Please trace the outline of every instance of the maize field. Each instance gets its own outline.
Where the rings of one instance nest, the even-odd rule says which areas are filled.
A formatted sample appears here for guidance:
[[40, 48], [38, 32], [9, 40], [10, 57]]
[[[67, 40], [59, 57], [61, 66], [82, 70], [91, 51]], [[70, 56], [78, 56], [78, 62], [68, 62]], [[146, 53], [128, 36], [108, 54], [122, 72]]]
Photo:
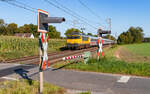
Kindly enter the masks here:
[[[18, 58], [28, 56], [38, 55], [39, 51], [39, 42], [37, 38], [33, 39], [29, 38], [24, 38], [12, 36], [0, 36], [0, 61], [3, 61], [9, 59]], [[59, 48], [64, 47], [66, 43], [66, 40], [64, 39], [49, 39], [48, 50], [48, 52], [57, 51], [59, 51]]]

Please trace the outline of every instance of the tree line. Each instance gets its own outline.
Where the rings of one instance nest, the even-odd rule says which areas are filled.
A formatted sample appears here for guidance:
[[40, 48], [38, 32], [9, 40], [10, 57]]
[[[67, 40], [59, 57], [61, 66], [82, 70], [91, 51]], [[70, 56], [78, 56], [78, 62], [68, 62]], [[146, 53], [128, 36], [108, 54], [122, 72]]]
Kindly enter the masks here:
[[[38, 37], [39, 33], [37, 31], [37, 25], [31, 24], [24, 24], [23, 26], [17, 27], [19, 26], [15, 23], [11, 23], [9, 24], [5, 23], [3, 19], [0, 19], [0, 35], [8, 35], [12, 36], [16, 34], [17, 33], [31, 33], [36, 37]], [[56, 27], [55, 27], [51, 25], [49, 27], [49, 32], [48, 33], [50, 38], [60, 38], [61, 37], [61, 33], [56, 30]]]
[[[19, 26], [15, 23], [11, 23], [9, 24], [5, 23], [3, 19], [0, 19], [0, 35], [4, 35], [13, 36], [17, 33], [31, 33], [36, 37], [40, 36], [39, 35], [39, 32], [37, 32], [37, 25], [31, 24], [24, 24], [23, 26]], [[50, 25], [49, 27], [49, 31], [48, 33], [50, 38], [61, 38], [61, 33], [57, 31], [55, 26]], [[85, 35], [94, 36], [92, 37], [97, 37], [97, 35], [93, 35], [92, 33], [88, 33], [86, 34], [82, 31], [78, 29], [74, 28], [70, 28], [65, 31], [66, 38], [68, 35], [69, 34], [73, 32], [77, 32], [81, 33]], [[115, 38], [111, 35], [108, 35], [104, 36], [104, 38], [111, 39], [111, 40], [115, 40]]]
[[117, 41], [118, 44], [126, 44], [139, 43], [143, 42], [144, 38], [144, 36], [143, 29], [140, 27], [130, 27], [127, 31], [120, 34]]

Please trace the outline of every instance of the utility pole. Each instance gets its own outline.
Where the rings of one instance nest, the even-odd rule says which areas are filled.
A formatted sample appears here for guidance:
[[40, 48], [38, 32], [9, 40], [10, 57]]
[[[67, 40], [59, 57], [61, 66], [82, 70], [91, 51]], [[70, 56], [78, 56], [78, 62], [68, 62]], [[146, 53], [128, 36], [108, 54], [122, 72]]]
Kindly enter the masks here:
[[84, 33], [83, 30], [84, 32], [85, 28], [81, 28], [82, 33]]
[[111, 27], [112, 21], [111, 23], [111, 18], [108, 18], [109, 29], [111, 32]]
[[117, 44], [117, 33], [116, 31], [115, 36], [116, 40], [115, 41]]
[[78, 20], [73, 20], [72, 24], [73, 22], [73, 28], [76, 28], [76, 24], [78, 24]]

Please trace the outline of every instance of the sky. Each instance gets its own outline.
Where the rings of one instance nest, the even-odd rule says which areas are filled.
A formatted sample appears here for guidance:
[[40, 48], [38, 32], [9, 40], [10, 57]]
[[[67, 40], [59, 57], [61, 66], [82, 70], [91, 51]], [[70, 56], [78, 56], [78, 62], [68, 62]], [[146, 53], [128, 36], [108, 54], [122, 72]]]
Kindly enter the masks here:
[[[142, 27], [144, 31], [145, 37], [150, 37], [150, 32], [149, 34], [150, 28], [150, 11], [149, 13], [150, 7], [150, 0], [80, 0], [94, 12], [94, 14], [90, 12], [90, 11], [79, 2], [79, 0], [56, 0], [57, 1], [74, 12], [83, 17], [82, 20], [86, 20], [87, 23], [73, 17], [59, 9], [50, 4], [44, 0], [12, 0], [9, 2], [13, 2], [18, 1], [32, 7], [32, 8], [41, 9], [47, 11], [51, 17], [63, 17], [67, 20], [65, 22], [58, 24], [53, 24], [60, 33], [61, 31], [61, 35], [64, 36], [65, 31], [69, 28], [70, 28], [74, 27], [79, 29], [84, 28], [85, 28], [84, 32], [87, 33], [97, 34], [97, 29], [100, 28], [107, 30], [109, 29], [108, 19], [111, 18], [112, 26], [112, 35], [116, 37], [121, 33], [127, 31], [131, 26], [138, 27], [136, 26]], [[21, 26], [25, 24], [37, 24], [37, 13], [34, 13], [25, 9], [14, 6], [0, 0], [0, 8], [1, 12], [0, 15], [0, 19], [4, 19], [5, 23], [9, 23], [8, 24], [13, 22]], [[97, 28], [95, 29], [88, 25], [89, 24], [93, 26]], [[48, 1], [54, 2], [56, 1], [54, 0], [50, 0]], [[55, 5], [59, 6], [61, 5], [57, 4]], [[99, 16], [97, 16], [93, 15], [95, 14]]]

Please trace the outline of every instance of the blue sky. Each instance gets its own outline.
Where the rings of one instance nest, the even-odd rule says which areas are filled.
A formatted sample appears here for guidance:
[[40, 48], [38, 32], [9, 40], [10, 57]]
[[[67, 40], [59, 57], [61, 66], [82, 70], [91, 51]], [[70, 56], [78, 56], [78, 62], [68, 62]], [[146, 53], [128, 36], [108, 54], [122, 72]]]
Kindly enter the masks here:
[[[126, 30], [131, 26], [135, 26], [133, 27], [139, 26], [143, 28], [144, 29], [144, 33], [146, 37], [150, 37], [150, 32], [149, 34], [150, 28], [150, 20], [149, 22], [150, 16], [150, 11], [149, 13], [150, 7], [150, 0], [80, 0], [83, 2], [98, 15], [100, 16], [100, 18], [96, 17], [88, 11], [88, 9], [81, 5], [78, 0], [56, 0], [58, 1], [62, 4], [68, 8], [72, 10], [81, 16], [87, 19], [88, 19], [88, 23], [93, 25], [98, 28], [102, 26], [102, 29], [109, 29], [108, 26], [107, 19], [110, 18], [112, 19], [112, 35], [118, 35], [124, 31], [128, 31]], [[26, 4], [35, 8], [37, 8], [42, 9], [48, 12], [49, 12], [50, 16], [65, 17], [66, 21], [66, 22], [59, 24], [53, 24], [62, 35], [63, 37], [64, 32], [69, 28], [71, 28], [75, 26], [76, 28], [80, 28], [82, 27], [86, 28], [84, 32], [88, 33], [89, 32], [96, 34], [97, 30], [92, 28], [86, 24], [79, 20], [73, 17], [54, 7], [43, 0], [15, 0]], [[6, 23], [16, 22], [19, 26], [26, 24], [31, 24], [29, 23], [37, 24], [37, 14], [8, 4], [4, 2], [0, 2], [0, 8], [1, 12], [0, 14], [0, 18], [4, 19]], [[73, 25], [73, 20], [77, 24]], [[49, 0], [52, 1], [56, 1], [54, 0]], [[96, 23], [100, 23], [101, 24], [96, 24]]]

